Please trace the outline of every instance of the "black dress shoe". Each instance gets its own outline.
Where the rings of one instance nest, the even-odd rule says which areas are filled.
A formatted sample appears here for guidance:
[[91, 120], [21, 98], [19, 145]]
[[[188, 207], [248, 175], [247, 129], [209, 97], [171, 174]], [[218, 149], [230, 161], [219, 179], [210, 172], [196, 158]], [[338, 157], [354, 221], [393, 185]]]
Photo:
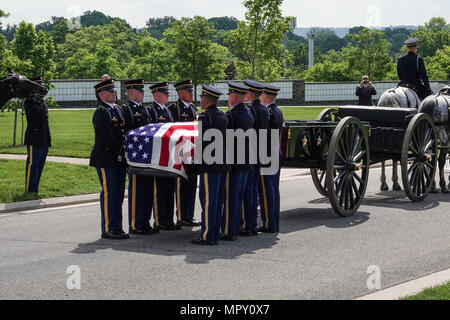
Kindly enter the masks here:
[[182, 226], [174, 224], [170, 225], [162, 225], [160, 224], [159, 226], [155, 226], [154, 228], [160, 230], [172, 231], [176, 230], [180, 230]]
[[148, 229], [136, 229], [134, 230], [130, 229], [129, 232], [130, 234], [141, 235], [148, 235], [156, 233], [159, 233], [159, 231], [160, 230], [149, 227]]
[[243, 236], [250, 237], [252, 236], [252, 231], [240, 230], [239, 232], [239, 236]]
[[250, 231], [244, 230], [240, 230], [239, 232], [239, 236], [245, 236], [249, 237], [254, 236], [258, 236], [259, 234], [258, 230], [254, 229], [256, 230], [248, 230]]
[[231, 241], [235, 241], [237, 240], [237, 236], [231, 235], [222, 235], [220, 238], [220, 240]]
[[192, 244], [203, 245], [215, 245], [219, 244], [217, 242], [209, 241], [205, 240], [201, 238], [194, 238], [191, 242]]
[[129, 235], [127, 234], [122, 230], [113, 230], [109, 232], [103, 232], [101, 236], [101, 238], [106, 239], [112, 239], [116, 240], [129, 239]]
[[182, 226], [201, 226], [201, 222], [199, 221], [194, 218], [190, 219], [192, 220], [179, 220], [177, 224], [178, 224]]
[[261, 227], [256, 231], [266, 233], [278, 233], [279, 231], [278, 227], [277, 229], [271, 228]]

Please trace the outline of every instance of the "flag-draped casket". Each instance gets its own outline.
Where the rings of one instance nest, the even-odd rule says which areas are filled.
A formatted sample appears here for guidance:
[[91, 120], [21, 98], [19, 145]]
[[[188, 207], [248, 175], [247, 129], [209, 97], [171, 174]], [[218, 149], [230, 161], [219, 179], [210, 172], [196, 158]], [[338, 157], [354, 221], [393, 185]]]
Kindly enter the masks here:
[[175, 174], [187, 178], [188, 166], [193, 163], [195, 146], [198, 136], [198, 131], [197, 122], [182, 122], [178, 123], [164, 123], [150, 124], [128, 132], [126, 136], [125, 154], [127, 161], [131, 168], [143, 169], [147, 169], [157, 173], [171, 175]]

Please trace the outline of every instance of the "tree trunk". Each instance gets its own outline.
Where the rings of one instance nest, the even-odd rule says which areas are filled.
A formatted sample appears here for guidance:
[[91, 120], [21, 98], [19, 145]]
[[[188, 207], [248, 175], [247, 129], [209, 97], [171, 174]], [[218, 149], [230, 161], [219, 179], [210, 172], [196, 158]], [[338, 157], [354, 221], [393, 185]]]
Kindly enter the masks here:
[[24, 113], [22, 108], [21, 117], [21, 145], [23, 145], [23, 141], [24, 129]]
[[13, 146], [16, 146], [16, 137], [17, 121], [17, 114], [18, 112], [16, 108], [14, 112], [15, 113], [14, 116], [14, 124], [13, 141]]

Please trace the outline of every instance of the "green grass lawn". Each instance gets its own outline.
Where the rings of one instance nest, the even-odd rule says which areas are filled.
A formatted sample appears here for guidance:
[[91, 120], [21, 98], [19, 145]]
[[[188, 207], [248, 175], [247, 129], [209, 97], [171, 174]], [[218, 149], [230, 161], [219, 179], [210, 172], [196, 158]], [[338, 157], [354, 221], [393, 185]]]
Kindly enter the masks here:
[[401, 299], [402, 300], [450, 300], [450, 282], [447, 282], [449, 283], [443, 285], [434, 287], [432, 288], [428, 288], [416, 295], [406, 297]]
[[6, 203], [46, 198], [93, 193], [100, 192], [101, 188], [95, 168], [87, 166], [58, 163], [46, 162], [40, 182], [39, 188], [40, 196], [29, 194], [24, 192], [25, 186], [25, 171], [26, 161], [22, 160], [10, 160], [0, 159], [0, 203]]
[[[58, 156], [88, 158], [94, 143], [94, 132], [91, 121], [94, 110], [83, 110], [79, 111], [69, 110], [50, 110], [49, 115], [50, 127], [53, 147], [49, 148], [49, 156]], [[26, 147], [22, 146], [16, 147], [12, 147], [13, 139], [13, 125], [14, 113], [10, 112], [2, 112], [0, 116], [0, 153], [17, 154], [26, 154]], [[300, 107], [281, 107], [286, 120], [314, 120], [322, 108]], [[21, 132], [21, 117], [20, 114], [18, 118], [17, 139], [17, 144], [20, 144]], [[26, 119], [24, 116], [24, 125], [26, 128]]]

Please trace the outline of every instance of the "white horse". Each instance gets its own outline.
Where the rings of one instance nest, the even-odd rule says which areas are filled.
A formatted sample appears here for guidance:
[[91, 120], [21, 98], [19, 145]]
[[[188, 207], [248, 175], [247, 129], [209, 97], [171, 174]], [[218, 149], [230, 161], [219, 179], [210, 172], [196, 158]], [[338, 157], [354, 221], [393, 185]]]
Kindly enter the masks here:
[[[436, 126], [436, 131], [439, 141], [440, 153], [438, 159], [439, 168], [440, 188], [443, 193], [449, 193], [450, 189], [446, 184], [444, 174], [444, 169], [446, 158], [450, 148], [450, 120], [449, 116], [450, 100], [450, 87], [446, 86], [440, 90], [437, 94], [429, 96], [423, 100], [418, 109], [419, 112], [429, 114]], [[437, 192], [436, 185], [433, 180], [433, 187], [432, 192]]]
[[[397, 87], [388, 90], [383, 93], [378, 101], [377, 106], [383, 107], [404, 108], [417, 108], [421, 105], [421, 101], [415, 91], [411, 89], [404, 87], [397, 86]], [[393, 190], [401, 190], [401, 186], [398, 182], [398, 172], [397, 167], [398, 161], [393, 161], [393, 171], [392, 176], [393, 186]], [[385, 191], [390, 190], [386, 182], [385, 166], [385, 162], [383, 160], [382, 165], [382, 171], [380, 179], [381, 183], [380, 190]]]

